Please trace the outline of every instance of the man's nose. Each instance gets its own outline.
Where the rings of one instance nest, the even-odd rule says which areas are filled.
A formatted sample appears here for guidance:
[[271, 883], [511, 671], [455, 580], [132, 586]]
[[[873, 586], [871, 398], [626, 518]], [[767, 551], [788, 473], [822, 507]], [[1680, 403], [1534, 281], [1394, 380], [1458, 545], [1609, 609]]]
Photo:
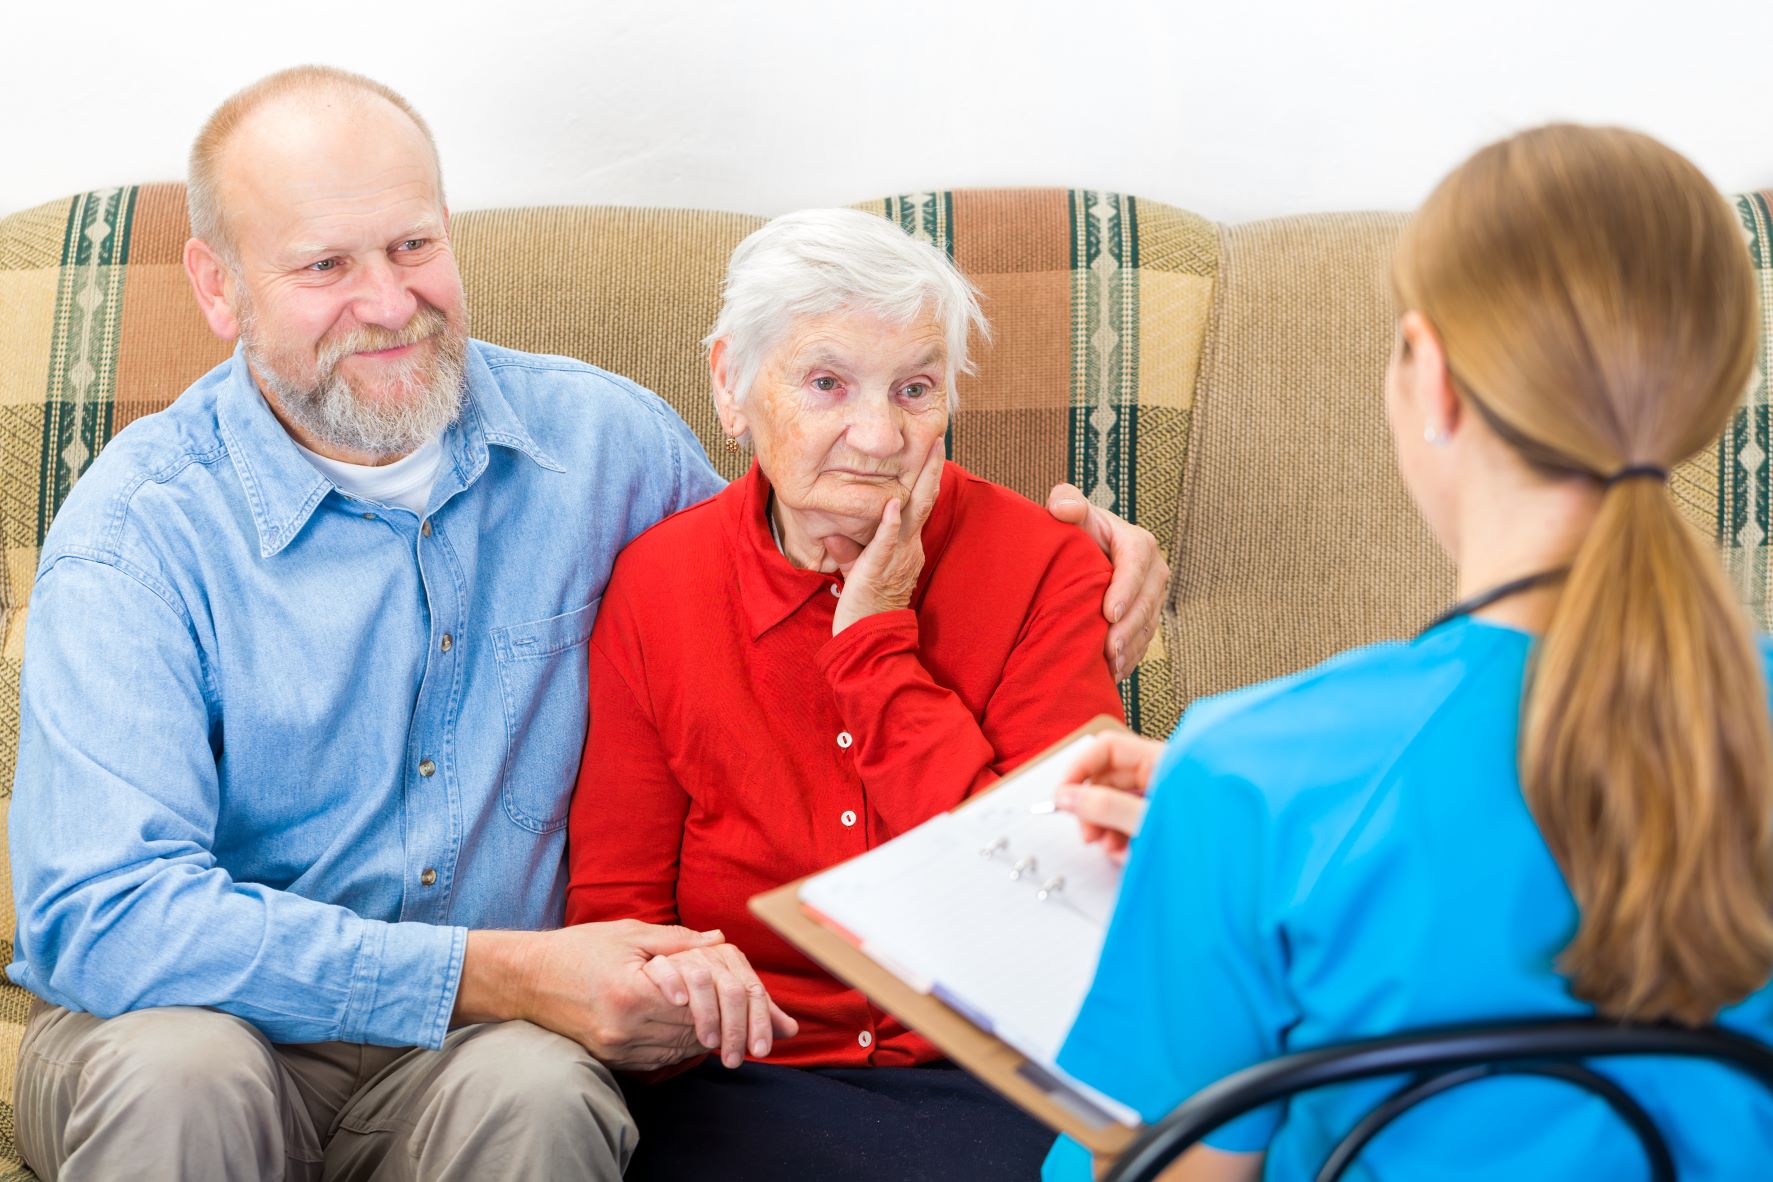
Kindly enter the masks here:
[[354, 315], [359, 322], [392, 330], [402, 329], [410, 322], [418, 307], [417, 299], [409, 288], [402, 270], [384, 257], [376, 257], [366, 263], [358, 273], [359, 286], [354, 298]]

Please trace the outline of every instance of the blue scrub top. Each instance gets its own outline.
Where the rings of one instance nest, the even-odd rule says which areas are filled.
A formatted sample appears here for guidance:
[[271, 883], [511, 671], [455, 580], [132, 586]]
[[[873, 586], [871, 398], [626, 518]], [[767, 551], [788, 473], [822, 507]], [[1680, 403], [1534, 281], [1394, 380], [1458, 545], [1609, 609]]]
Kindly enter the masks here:
[[[1577, 908], [1521, 796], [1516, 767], [1518, 717], [1531, 635], [1489, 622], [1461, 617], [1411, 642], [1354, 650], [1310, 671], [1197, 703], [1182, 721], [1158, 770], [1094, 983], [1058, 1060], [1068, 1071], [1157, 1120], [1197, 1090], [1235, 1071], [1288, 1052], [1431, 1026], [1591, 1013], [1554, 966], [1577, 929]], [[1500, 1079], [1473, 1084], [1419, 1106], [1373, 1141], [1349, 1177], [1367, 1179], [1506, 1178], [1512, 1181], [1646, 1177], [1638, 1144], [1598, 1098], [1548, 1080]], [[1591, 1064], [1623, 1085], [1664, 1129], [1683, 1180], [1773, 1178], [1773, 1097], [1720, 1065], [1634, 1058]], [[1225, 1126], [1206, 1142], [1227, 1151], [1265, 1151], [1268, 1179], [1309, 1179], [1342, 1135], [1403, 1081], [1395, 1078], [1309, 1092]], [[1773, 1043], [1773, 989], [1765, 988], [1720, 1015], [1721, 1024]], [[1088, 1153], [1062, 1138], [1046, 1162], [1045, 1179], [1090, 1179]]]

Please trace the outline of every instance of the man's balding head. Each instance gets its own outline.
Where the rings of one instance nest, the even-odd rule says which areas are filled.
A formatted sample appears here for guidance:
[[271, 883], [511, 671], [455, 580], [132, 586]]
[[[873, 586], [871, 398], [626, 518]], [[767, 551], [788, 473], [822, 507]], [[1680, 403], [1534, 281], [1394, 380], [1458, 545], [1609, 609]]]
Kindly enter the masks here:
[[200, 308], [217, 336], [238, 340], [255, 382], [292, 437], [310, 449], [352, 463], [378, 463], [406, 453], [441, 432], [460, 410], [467, 342], [466, 310], [442, 198], [435, 146], [425, 125], [400, 96], [367, 78], [323, 67], [303, 67], [270, 76], [227, 100], [208, 121], [193, 149], [189, 200], [194, 234], [183, 257]]
[[232, 258], [234, 241], [228, 202], [226, 164], [233, 141], [244, 128], [291, 114], [315, 115], [329, 107], [349, 112], [369, 107], [393, 107], [418, 130], [427, 145], [435, 173], [438, 201], [442, 201], [441, 169], [433, 136], [425, 121], [404, 97], [389, 87], [363, 75], [324, 65], [305, 65], [282, 70], [249, 85], [228, 98], [209, 117], [194, 142], [189, 161], [187, 197], [192, 234]]

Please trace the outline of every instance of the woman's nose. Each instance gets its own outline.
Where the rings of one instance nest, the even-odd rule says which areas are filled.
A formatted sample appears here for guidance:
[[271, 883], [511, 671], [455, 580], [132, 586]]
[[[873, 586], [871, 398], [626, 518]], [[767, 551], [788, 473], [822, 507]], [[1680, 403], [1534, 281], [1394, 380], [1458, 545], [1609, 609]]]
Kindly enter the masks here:
[[904, 436], [898, 417], [890, 407], [872, 405], [858, 407], [846, 430], [846, 438], [851, 447], [862, 454], [883, 459], [897, 454], [903, 445]]

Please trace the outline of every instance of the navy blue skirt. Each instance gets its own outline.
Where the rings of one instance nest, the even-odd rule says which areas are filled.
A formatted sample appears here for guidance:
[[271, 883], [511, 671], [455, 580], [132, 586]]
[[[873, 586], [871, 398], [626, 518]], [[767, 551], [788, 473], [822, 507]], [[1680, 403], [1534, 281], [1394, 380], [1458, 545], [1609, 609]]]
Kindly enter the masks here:
[[628, 1182], [658, 1182], [840, 1179], [844, 1182], [919, 1182], [924, 1179], [1035, 1180], [1055, 1134], [971, 1076], [946, 1061], [914, 1068], [793, 1068], [750, 1061], [730, 1071], [711, 1058], [685, 1074], [654, 1084], [625, 1080], [624, 1090], [640, 1131], [639, 1147], [626, 1175]]

